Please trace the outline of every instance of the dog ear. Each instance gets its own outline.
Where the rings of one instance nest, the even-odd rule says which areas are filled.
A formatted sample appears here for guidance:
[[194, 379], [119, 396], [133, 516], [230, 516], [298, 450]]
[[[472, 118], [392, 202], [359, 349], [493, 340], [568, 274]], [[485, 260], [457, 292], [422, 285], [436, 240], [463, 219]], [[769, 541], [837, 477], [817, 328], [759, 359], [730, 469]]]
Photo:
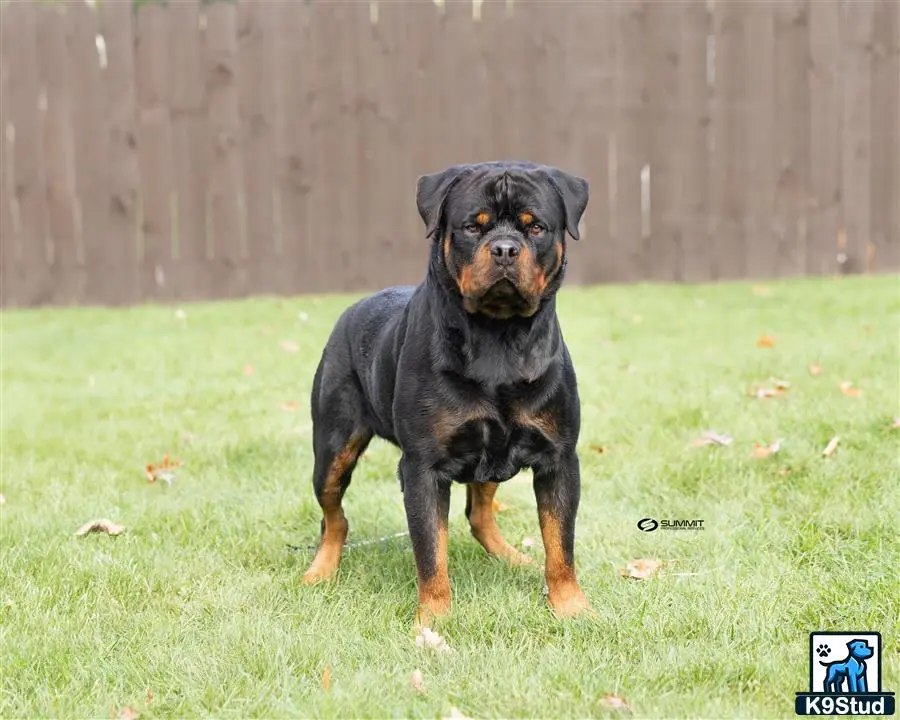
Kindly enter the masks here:
[[469, 167], [468, 165], [457, 165], [436, 173], [420, 176], [417, 182], [416, 199], [419, 213], [426, 226], [426, 238], [432, 237], [439, 228], [444, 205], [448, 194], [451, 189]]
[[559, 194], [563, 202], [566, 216], [566, 229], [573, 239], [579, 240], [578, 226], [589, 199], [589, 183], [584, 179], [564, 172], [556, 168], [546, 166], [545, 171], [554, 187]]

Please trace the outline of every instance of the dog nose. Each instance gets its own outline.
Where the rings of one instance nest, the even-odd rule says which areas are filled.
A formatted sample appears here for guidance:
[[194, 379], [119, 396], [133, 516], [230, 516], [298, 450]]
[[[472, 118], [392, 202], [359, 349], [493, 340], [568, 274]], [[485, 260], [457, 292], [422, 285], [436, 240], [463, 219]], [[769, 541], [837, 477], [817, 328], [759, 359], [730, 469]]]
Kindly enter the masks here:
[[518, 243], [511, 239], [498, 239], [491, 243], [490, 249], [492, 257], [496, 263], [502, 266], [508, 266], [514, 264], [520, 252], [520, 247]]

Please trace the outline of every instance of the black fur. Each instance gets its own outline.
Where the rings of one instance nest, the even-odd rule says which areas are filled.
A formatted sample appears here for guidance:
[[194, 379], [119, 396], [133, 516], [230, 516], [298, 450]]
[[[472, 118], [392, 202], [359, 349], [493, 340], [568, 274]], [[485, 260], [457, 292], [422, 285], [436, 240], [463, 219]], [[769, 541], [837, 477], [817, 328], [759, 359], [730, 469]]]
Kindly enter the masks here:
[[[539, 509], [560, 519], [566, 562], [571, 565], [580, 482], [575, 448], [581, 423], [575, 372], [557, 320], [555, 295], [564, 277], [566, 232], [578, 239], [578, 223], [588, 201], [587, 182], [553, 168], [524, 163], [498, 162], [458, 166], [418, 179], [417, 204], [432, 245], [427, 275], [419, 286], [388, 288], [354, 304], [341, 315], [325, 348], [315, 376], [311, 401], [315, 457], [314, 485], [320, 501], [328, 473], [336, 458], [353, 440], [360, 453], [373, 435], [388, 439], [402, 450], [399, 472], [420, 582], [434, 575], [437, 525], [446, 521], [451, 483], [505, 482], [523, 468], [533, 468]], [[340, 474], [341, 496], [350, 482], [352, 464]], [[459, 284], [468, 266], [471, 282]]]

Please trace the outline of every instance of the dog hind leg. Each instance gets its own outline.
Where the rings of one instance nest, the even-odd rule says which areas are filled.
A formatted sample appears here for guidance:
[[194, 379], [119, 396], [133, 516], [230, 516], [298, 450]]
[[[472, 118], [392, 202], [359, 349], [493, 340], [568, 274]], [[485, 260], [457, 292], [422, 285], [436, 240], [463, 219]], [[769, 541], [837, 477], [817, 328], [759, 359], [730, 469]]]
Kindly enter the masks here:
[[363, 424], [363, 397], [351, 377], [326, 398], [321, 395], [321, 373], [317, 372], [314, 384], [312, 405], [314, 462], [313, 482], [315, 494], [323, 513], [319, 546], [313, 562], [302, 578], [302, 583], [311, 584], [332, 577], [338, 569], [349, 526], [343, 511], [342, 501], [358, 459], [368, 445], [374, 433]]
[[512, 566], [532, 564], [532, 560], [505, 541], [495, 519], [493, 509], [493, 499], [499, 487], [498, 483], [474, 483], [466, 485], [467, 495], [465, 513], [470, 525], [471, 533], [490, 555], [502, 558]]

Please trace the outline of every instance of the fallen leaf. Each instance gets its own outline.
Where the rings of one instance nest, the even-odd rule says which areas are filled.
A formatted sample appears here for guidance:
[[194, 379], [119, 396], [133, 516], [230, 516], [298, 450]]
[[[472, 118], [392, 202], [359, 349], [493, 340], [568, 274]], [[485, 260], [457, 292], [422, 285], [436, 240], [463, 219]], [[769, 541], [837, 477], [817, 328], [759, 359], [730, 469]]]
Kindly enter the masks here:
[[627, 700], [617, 695], [611, 694], [607, 694], [601, 699], [600, 704], [606, 708], [618, 710], [631, 710], [631, 707]]
[[786, 390], [790, 388], [790, 382], [772, 377], [774, 378], [769, 378], [769, 382], [777, 389]]
[[250, 364], [246, 364], [243, 369], [243, 374], [246, 376], [250, 376], [254, 374], [255, 374], [255, 370], [254, 366]]
[[171, 460], [169, 453], [165, 453], [162, 463], [156, 464], [148, 464], [145, 468], [145, 472], [149, 483], [153, 483], [158, 480], [162, 480], [168, 484], [171, 485], [174, 480], [175, 474], [175, 470], [182, 465], [181, 461], [177, 459]]
[[603, 446], [599, 445], [590, 445], [590, 449], [597, 453], [601, 455], [605, 453], [605, 449]]
[[841, 391], [845, 396], [852, 397], [861, 397], [861, 389], [854, 387], [852, 382], [848, 381], [842, 381], [839, 386]]
[[752, 287], [752, 293], [757, 296], [763, 297], [767, 297], [772, 295], [772, 289], [767, 286], [757, 285]]
[[758, 459], [766, 458], [779, 452], [782, 440], [778, 439], [773, 443], [769, 445], [762, 445], [754, 442], [754, 449], [751, 454], [751, 458]]
[[839, 442], [839, 436], [834, 436], [829, 442], [823, 451], [822, 455], [827, 458], [832, 457], [835, 453], [837, 449]]
[[298, 345], [292, 341], [288, 340], [283, 340], [280, 344], [282, 349], [289, 353], [296, 353], [298, 350]]
[[442, 720], [473, 720], [469, 718], [456, 707], [451, 707], [449, 715], [447, 718], [442, 718]]
[[116, 717], [120, 720], [135, 720], [140, 717], [140, 712], [133, 708], [128, 706], [120, 709], [116, 712]]
[[287, 412], [296, 410], [299, 406], [299, 403], [295, 401], [289, 401], [281, 405], [281, 410]]
[[427, 627], [423, 627], [415, 639], [416, 647], [433, 650], [437, 652], [447, 652], [452, 651], [450, 647], [440, 635], [436, 632]]
[[424, 682], [424, 677], [422, 671], [419, 669], [415, 669], [410, 676], [410, 686], [416, 691], [423, 694], [427, 694]]
[[492, 510], [497, 513], [500, 513], [508, 510], [508, 506], [499, 502], [497, 499], [492, 499]]
[[770, 348], [774, 346], [775, 342], [774, 338], [767, 334], [763, 334], [757, 339], [756, 343], [757, 347], [764, 348]]
[[698, 437], [693, 440], [692, 444], [697, 447], [713, 444], [727, 446], [732, 444], [733, 438], [729, 436], [718, 433], [712, 430], [705, 431]]
[[535, 542], [533, 538], [529, 537], [525, 537], [521, 542], [523, 549], [528, 550], [534, 546]]
[[786, 388], [782, 387], [754, 387], [749, 394], [751, 397], [762, 398], [768, 398], [786, 395]]
[[105, 518], [101, 518], [84, 524], [75, 533], [76, 537], [81, 537], [93, 532], [105, 532], [111, 535], [115, 536], [124, 532], [125, 528]]
[[146, 688], [146, 705], [149, 706], [152, 702], [154, 698], [154, 695], [150, 688]]
[[817, 376], [822, 373], [822, 369], [821, 365], [816, 364], [812, 364], [808, 366], [809, 373], [813, 376]]
[[[900, 417], [896, 418], [895, 418], [890, 427], [892, 429], [900, 429]], [[3, 503], [1, 502], [0, 502], [1, 505]]]
[[619, 570], [619, 574], [626, 578], [640, 580], [645, 580], [654, 577], [660, 572], [663, 567], [663, 563], [655, 559], [636, 559], [629, 562], [625, 568]]
[[322, 687], [325, 692], [329, 692], [331, 685], [331, 669], [330, 665], [327, 665], [324, 670], [322, 676], [321, 683]]

